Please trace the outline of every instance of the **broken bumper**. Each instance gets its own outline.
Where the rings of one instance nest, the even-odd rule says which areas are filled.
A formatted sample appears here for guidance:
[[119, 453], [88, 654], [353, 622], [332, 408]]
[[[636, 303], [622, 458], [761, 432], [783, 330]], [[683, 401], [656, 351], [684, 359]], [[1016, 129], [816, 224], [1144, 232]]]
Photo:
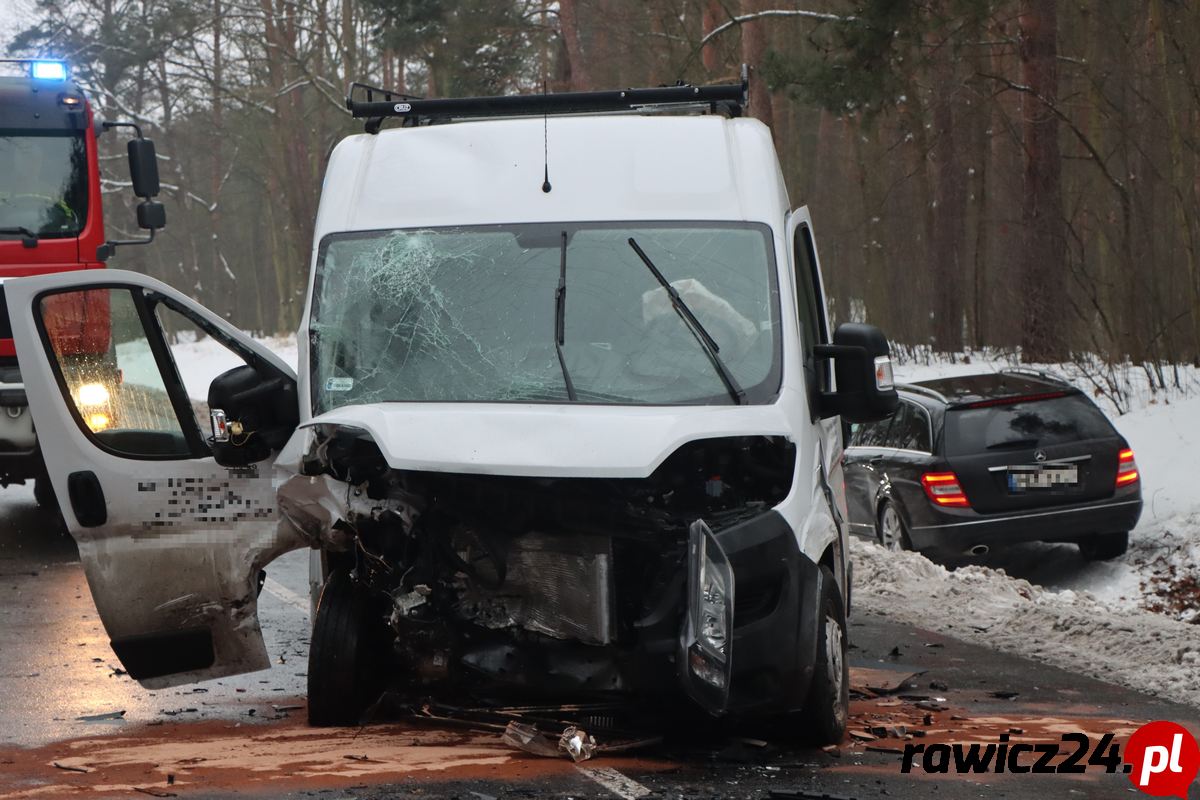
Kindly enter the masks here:
[[[794, 532], [781, 515], [773, 511], [714, 532], [693, 525], [693, 541], [690, 549], [689, 612], [679, 643], [679, 678], [686, 693], [712, 714], [750, 715], [798, 710], [807, 696], [816, 657], [822, 574], [818, 565], [800, 551]], [[696, 560], [706, 557], [706, 550], [695, 546], [696, 536], [708, 537], [707, 554], [711, 560], [714, 548], [719, 551], [715, 563], [726, 563], [732, 579], [722, 590], [731, 607], [731, 625], [725, 638], [724, 659], [702, 644], [704, 620], [699, 618], [703, 606], [696, 594], [707, 588], [696, 580], [702, 573]], [[715, 594], [711, 580], [707, 586], [710, 601]]]

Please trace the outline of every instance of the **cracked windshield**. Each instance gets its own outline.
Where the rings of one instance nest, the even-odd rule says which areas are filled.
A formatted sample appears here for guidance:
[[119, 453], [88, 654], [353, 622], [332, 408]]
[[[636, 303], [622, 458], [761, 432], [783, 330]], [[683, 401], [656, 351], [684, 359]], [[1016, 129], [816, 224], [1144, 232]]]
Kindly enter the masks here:
[[[719, 369], [723, 366], [752, 403], [769, 402], [778, 390], [778, 303], [767, 227], [729, 222], [650, 226], [544, 224], [378, 232], [334, 237], [325, 242], [318, 272], [312, 322], [314, 411], [319, 414], [342, 405], [391, 401], [570, 402], [634, 404], [732, 403]], [[631, 239], [643, 250], [719, 348], [713, 357], [674, 307], [669, 294], [638, 255]]]

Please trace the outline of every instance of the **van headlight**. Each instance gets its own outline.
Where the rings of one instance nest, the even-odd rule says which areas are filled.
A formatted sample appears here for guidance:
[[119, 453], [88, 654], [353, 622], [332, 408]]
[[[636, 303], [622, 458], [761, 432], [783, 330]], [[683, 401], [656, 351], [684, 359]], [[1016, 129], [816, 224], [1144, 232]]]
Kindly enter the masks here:
[[78, 407], [83, 408], [94, 408], [108, 405], [110, 398], [109, 390], [102, 384], [97, 382], [90, 382], [80, 385], [76, 391], [75, 396]]
[[731, 565], [711, 530], [702, 520], [698, 520], [689, 527], [689, 634], [688, 660], [689, 668], [696, 677], [719, 690], [727, 692], [730, 672], [734, 598], [734, 579]]

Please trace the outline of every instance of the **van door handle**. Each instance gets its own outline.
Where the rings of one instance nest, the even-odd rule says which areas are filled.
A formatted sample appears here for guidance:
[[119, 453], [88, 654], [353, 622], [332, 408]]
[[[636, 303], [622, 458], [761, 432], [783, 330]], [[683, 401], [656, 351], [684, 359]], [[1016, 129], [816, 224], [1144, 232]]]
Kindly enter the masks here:
[[878, 466], [882, 464], [884, 457], [880, 455], [878, 456], [874, 456], [869, 459], [869, 463], [873, 466]]
[[91, 471], [72, 472], [68, 477], [68, 500], [79, 524], [84, 527], [99, 527], [107, 522], [106, 500], [100, 483], [95, 473]]

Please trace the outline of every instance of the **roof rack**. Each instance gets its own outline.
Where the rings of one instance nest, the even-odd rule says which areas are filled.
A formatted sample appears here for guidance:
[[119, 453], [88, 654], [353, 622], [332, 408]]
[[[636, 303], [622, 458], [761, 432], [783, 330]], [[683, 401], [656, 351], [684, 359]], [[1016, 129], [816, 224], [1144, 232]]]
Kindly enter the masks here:
[[468, 118], [615, 112], [670, 108], [698, 107], [739, 117], [748, 104], [748, 72], [743, 64], [741, 80], [738, 84], [703, 86], [681, 85], [650, 88], [634, 88], [606, 91], [570, 92], [439, 99], [424, 99], [355, 82], [348, 89], [346, 105], [354, 118], [367, 118], [366, 131], [375, 134], [385, 118], [402, 118], [406, 127], [426, 122]]
[[1007, 367], [997, 370], [1002, 374], [1024, 375], [1038, 378], [1053, 383], [1069, 386], [1074, 386], [1066, 378], [1055, 373], [1047, 371], [1026, 367], [1014, 366], [1016, 367]]
[[915, 384], [900, 383], [896, 385], [897, 389], [923, 395], [944, 402], [948, 403], [949, 399], [941, 393], [929, 387]]

